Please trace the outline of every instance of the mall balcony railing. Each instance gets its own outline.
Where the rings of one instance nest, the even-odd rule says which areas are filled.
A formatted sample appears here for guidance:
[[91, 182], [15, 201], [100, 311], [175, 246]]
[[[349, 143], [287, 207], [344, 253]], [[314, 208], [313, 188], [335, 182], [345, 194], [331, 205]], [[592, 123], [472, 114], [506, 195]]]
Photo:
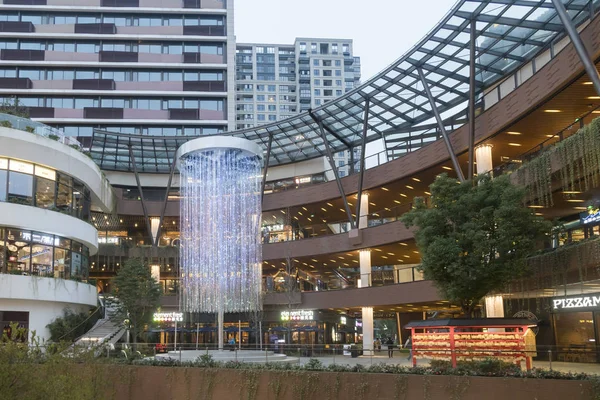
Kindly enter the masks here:
[[266, 293], [311, 292], [328, 291], [334, 291], [352, 289], [358, 289], [363, 277], [369, 282], [368, 287], [378, 287], [424, 281], [423, 274], [418, 270], [418, 266], [404, 267], [400, 267], [397, 269], [392, 269], [380, 271], [374, 271], [368, 274], [350, 273], [340, 272], [340, 275], [336, 275], [333, 269], [326, 278], [319, 279], [315, 278], [303, 279], [298, 279], [295, 284], [291, 285], [284, 280], [278, 280], [272, 276], [263, 277], [263, 287]]
[[72, 137], [66, 136], [64, 132], [60, 130], [30, 119], [8, 114], [0, 113], [0, 126], [4, 127], [17, 129], [55, 140], [59, 142], [82, 151], [82, 144]]

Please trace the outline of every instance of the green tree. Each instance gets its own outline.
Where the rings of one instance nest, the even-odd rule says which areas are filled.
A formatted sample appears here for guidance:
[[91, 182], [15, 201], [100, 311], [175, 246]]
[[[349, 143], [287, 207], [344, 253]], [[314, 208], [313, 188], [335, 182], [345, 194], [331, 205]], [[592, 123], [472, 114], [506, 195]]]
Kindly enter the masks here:
[[401, 219], [407, 227], [416, 227], [415, 237], [422, 259], [421, 269], [425, 278], [433, 281], [444, 296], [451, 301], [460, 305], [465, 315], [472, 316], [474, 309], [483, 297], [492, 292], [504, 289], [509, 282], [527, 274], [526, 258], [534, 251], [536, 244], [550, 232], [551, 224], [535, 214], [524, 205], [525, 190], [512, 184], [507, 175], [492, 179], [487, 176], [478, 177], [475, 186], [469, 181], [462, 183], [443, 174], [430, 186], [431, 202], [427, 206], [422, 198], [416, 198], [414, 208]]
[[50, 332], [50, 340], [54, 342], [65, 341], [73, 341], [84, 334], [92, 328], [99, 318], [99, 310], [98, 308], [91, 313], [77, 313], [66, 307], [63, 311], [63, 316], [55, 318], [51, 323], [46, 326]]
[[149, 268], [138, 258], [132, 258], [125, 262], [112, 280], [115, 290], [115, 296], [118, 301], [116, 306], [120, 315], [130, 321], [130, 327], [133, 339], [134, 347], [137, 342], [137, 339], [144, 325], [151, 322], [153, 314], [158, 306], [161, 293], [160, 286], [152, 276]]

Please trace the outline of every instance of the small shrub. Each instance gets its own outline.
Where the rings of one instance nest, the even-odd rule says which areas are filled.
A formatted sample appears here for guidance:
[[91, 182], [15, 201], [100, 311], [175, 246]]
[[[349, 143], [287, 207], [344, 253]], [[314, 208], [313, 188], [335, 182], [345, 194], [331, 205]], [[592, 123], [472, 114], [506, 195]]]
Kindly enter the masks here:
[[25, 129], [25, 131], [31, 133], [35, 133], [35, 128], [31, 126], [26, 126]]
[[1, 127], [12, 128], [13, 126], [11, 122], [9, 121], [3, 120], [5, 121], [0, 121], [0, 125]]
[[49, 133], [48, 138], [52, 140], [58, 141], [61, 138], [58, 135], [50, 134]]
[[314, 371], [320, 371], [324, 369], [324, 366], [320, 360], [313, 358], [312, 358], [305, 364], [304, 368], [307, 370]]
[[203, 354], [196, 359], [194, 364], [199, 367], [205, 367], [209, 368], [216, 367], [218, 363], [214, 360], [212, 355], [210, 354]]

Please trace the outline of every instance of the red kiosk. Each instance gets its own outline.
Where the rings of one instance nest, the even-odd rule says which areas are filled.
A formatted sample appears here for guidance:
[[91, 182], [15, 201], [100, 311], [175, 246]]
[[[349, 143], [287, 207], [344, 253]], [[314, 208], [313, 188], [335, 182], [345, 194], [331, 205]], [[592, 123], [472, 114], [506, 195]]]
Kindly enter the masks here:
[[418, 359], [429, 359], [451, 361], [454, 368], [458, 361], [470, 361], [487, 358], [495, 358], [518, 364], [525, 360], [527, 371], [532, 368], [532, 357], [536, 356], [535, 351], [535, 336], [529, 328], [537, 325], [526, 319], [504, 318], [482, 318], [480, 319], [448, 319], [413, 321], [407, 324], [406, 329], [411, 329], [412, 345], [412, 364], [416, 367]]

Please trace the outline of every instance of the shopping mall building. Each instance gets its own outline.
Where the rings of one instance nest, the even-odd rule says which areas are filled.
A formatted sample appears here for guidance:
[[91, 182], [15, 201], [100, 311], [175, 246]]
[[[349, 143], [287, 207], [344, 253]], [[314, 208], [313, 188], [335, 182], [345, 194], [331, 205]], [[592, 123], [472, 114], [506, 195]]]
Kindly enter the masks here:
[[[600, 28], [599, 1], [536, 2], [516, 1], [459, 1], [423, 39], [390, 66], [358, 88], [307, 113], [260, 127], [223, 134], [256, 141], [264, 150], [265, 165], [262, 226], [264, 312], [257, 314], [228, 314], [225, 318], [232, 336], [242, 326], [242, 343], [254, 343], [261, 334], [264, 343], [276, 337], [295, 343], [351, 343], [363, 340], [367, 348], [377, 337], [407, 338], [403, 328], [409, 321], [459, 314], [459, 308], [443, 298], [418, 270], [420, 256], [411, 231], [399, 221], [417, 196], [428, 198], [428, 186], [442, 172], [460, 179], [477, 174], [511, 174], [515, 183], [527, 187], [531, 211], [562, 224], [544, 250], [529, 260], [533, 273], [486, 299], [480, 310], [489, 316], [525, 316], [538, 321], [537, 345], [595, 350], [600, 337], [600, 273], [599, 160], [589, 154], [600, 154], [600, 124], [591, 122], [600, 115]], [[91, 134], [64, 135], [64, 123], [55, 118], [76, 118], [59, 107], [30, 107], [33, 121], [4, 115], [0, 138], [0, 324], [15, 320], [47, 337], [45, 326], [66, 307], [79, 310], [95, 307], [97, 293], [111, 293], [111, 279], [127, 259], [141, 256], [162, 285], [161, 310], [166, 312], [179, 310], [180, 261], [179, 179], [174, 156], [180, 145], [198, 136], [134, 134], [109, 129], [115, 115], [130, 115], [100, 101], [86, 106], [80, 118], [105, 119]], [[186, 315], [180, 341], [195, 341], [195, 331], [201, 331], [200, 342], [215, 342], [215, 315]], [[53, 95], [33, 78], [1, 77], [2, 91], [41, 97]], [[108, 84], [101, 76], [85, 79], [85, 89], [64, 92], [69, 96], [95, 90], [102, 101]], [[204, 135], [215, 125], [224, 130], [230, 103], [208, 122], [193, 121]], [[0, 23], [0, 36], [16, 28], [22, 37], [36, 34], [35, 23]], [[348, 176], [340, 177], [332, 154], [348, 150], [351, 163]], [[149, 341], [170, 341], [167, 325], [148, 326]], [[224, 96], [232, 83], [224, 74], [217, 93], [199, 93], [196, 98]], [[26, 57], [19, 50], [2, 51], [2, 57]], [[380, 151], [368, 155], [364, 148], [380, 142]], [[187, 112], [170, 110], [172, 118], [187, 119]], [[109, 95], [114, 99], [131, 96], [118, 90]], [[191, 90], [204, 90], [211, 85], [190, 85]], [[134, 95], [144, 97], [142, 83]], [[161, 96], [180, 96], [167, 90]], [[153, 2], [139, 1], [140, 9]]]

